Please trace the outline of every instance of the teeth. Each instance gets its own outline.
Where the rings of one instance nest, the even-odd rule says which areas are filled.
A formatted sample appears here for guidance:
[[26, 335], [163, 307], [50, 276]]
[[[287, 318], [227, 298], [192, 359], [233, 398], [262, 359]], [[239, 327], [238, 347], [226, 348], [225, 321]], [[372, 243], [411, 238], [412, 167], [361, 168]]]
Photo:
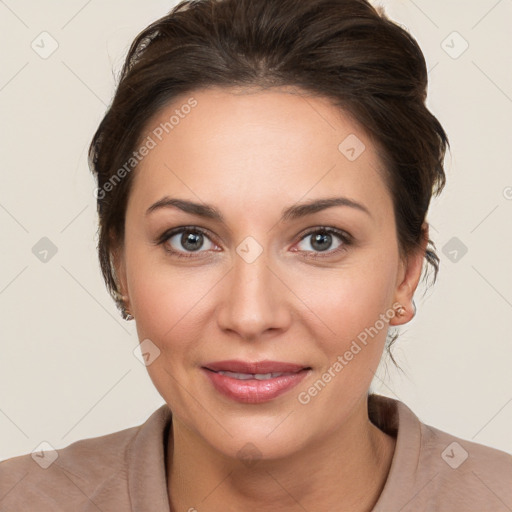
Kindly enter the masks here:
[[217, 373], [233, 378], [241, 380], [247, 380], [251, 379], [262, 380], [266, 380], [284, 375], [286, 374], [281, 372], [262, 374], [256, 374], [238, 373], [226, 371], [218, 371]]

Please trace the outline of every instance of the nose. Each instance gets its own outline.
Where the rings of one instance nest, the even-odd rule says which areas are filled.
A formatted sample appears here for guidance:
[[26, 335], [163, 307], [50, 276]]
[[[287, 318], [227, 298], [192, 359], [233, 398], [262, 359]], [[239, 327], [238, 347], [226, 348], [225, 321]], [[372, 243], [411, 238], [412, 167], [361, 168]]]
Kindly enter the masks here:
[[282, 277], [278, 276], [276, 271], [270, 268], [264, 252], [254, 261], [249, 263], [237, 254], [234, 259], [233, 267], [224, 279], [222, 293], [222, 300], [218, 310], [218, 325], [224, 331], [233, 332], [244, 339], [254, 341], [269, 335], [284, 331], [289, 327], [291, 320], [291, 312], [287, 300], [290, 294]]

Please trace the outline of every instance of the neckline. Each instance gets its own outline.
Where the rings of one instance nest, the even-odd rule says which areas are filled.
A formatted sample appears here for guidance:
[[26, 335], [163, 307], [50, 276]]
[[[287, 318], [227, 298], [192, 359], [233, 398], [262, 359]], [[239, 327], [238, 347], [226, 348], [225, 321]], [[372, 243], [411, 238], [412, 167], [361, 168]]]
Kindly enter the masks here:
[[372, 423], [385, 432], [396, 437], [395, 449], [386, 481], [379, 497], [371, 512], [384, 512], [395, 509], [397, 502], [407, 503], [407, 496], [414, 484], [421, 454], [421, 425], [417, 417], [410, 408], [401, 401], [382, 395], [369, 395], [369, 416]]
[[[172, 413], [167, 404], [162, 404], [140, 428], [129, 447], [127, 456], [128, 468], [128, 485], [132, 511], [137, 512], [146, 510], [149, 503], [153, 512], [171, 512], [167, 484], [167, 447], [172, 421]], [[419, 460], [421, 441], [421, 431], [418, 418], [404, 403], [384, 395], [368, 394], [368, 415], [371, 422], [384, 432], [396, 438], [395, 448], [387, 478], [372, 512], [383, 512], [392, 509], [401, 489], [405, 492], [413, 483]]]

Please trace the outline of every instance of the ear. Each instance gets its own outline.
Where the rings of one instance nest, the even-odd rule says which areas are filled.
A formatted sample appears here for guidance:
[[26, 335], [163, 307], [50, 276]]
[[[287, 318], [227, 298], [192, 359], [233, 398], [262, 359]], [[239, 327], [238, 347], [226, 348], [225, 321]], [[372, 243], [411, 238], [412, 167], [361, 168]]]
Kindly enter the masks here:
[[398, 303], [405, 309], [404, 314], [400, 316], [396, 315], [389, 321], [390, 325], [400, 325], [409, 322], [414, 316], [415, 312], [413, 304], [413, 297], [420, 280], [429, 237], [429, 225], [425, 221], [422, 226], [423, 238], [420, 246], [413, 252], [407, 256], [405, 261], [401, 261], [399, 274], [395, 293], [394, 304]]
[[124, 301], [126, 307], [128, 308], [129, 304], [129, 297], [126, 273], [126, 268], [123, 245], [117, 242], [113, 247], [111, 253], [111, 262], [114, 273], [114, 277], [116, 281], [120, 295], [118, 296], [120, 300]]

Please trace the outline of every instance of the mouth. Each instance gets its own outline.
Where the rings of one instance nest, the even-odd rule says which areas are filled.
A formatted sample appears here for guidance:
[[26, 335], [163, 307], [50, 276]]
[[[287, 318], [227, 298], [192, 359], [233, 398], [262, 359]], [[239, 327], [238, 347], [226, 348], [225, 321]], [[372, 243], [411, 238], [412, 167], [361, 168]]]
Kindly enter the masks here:
[[288, 373], [293, 374], [305, 369], [310, 369], [310, 367], [298, 364], [285, 362], [280, 362], [267, 360], [256, 362], [247, 362], [239, 360], [228, 360], [222, 361], [208, 363], [203, 367], [209, 370], [217, 372], [226, 372], [250, 375], [266, 375], [276, 373]]
[[201, 368], [215, 390], [224, 396], [238, 402], [255, 404], [269, 401], [285, 393], [294, 387], [310, 373], [311, 367], [297, 364], [272, 361], [248, 362], [232, 360], [209, 363]]
[[249, 380], [253, 379], [262, 381], [267, 380], [278, 377], [288, 375], [294, 375], [294, 373], [286, 373], [280, 372], [268, 373], [262, 374], [264, 373], [254, 373], [256, 374], [248, 373], [238, 373], [227, 371], [217, 371], [218, 374], [228, 376], [228, 377], [240, 380]]

